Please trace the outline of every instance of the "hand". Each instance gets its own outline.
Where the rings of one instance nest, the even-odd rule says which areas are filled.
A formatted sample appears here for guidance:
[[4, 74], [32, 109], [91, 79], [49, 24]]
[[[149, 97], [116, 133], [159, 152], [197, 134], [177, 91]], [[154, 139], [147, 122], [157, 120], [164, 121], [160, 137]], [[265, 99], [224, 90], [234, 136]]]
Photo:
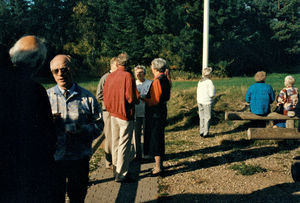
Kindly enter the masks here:
[[61, 118], [61, 113], [56, 113], [52, 115], [53, 117], [53, 121], [54, 125], [56, 125], [60, 122]]

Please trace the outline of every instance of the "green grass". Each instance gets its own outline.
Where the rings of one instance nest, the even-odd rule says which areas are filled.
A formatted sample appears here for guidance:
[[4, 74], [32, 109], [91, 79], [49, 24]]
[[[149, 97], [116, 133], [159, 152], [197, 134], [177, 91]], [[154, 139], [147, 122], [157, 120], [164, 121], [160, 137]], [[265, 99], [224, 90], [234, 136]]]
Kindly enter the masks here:
[[[255, 83], [253, 77], [235, 77], [231, 78], [221, 78], [223, 79], [214, 78], [212, 79], [216, 89], [216, 93], [221, 92], [225, 92], [230, 89], [230, 93], [239, 93], [239, 95], [245, 94], [245, 93], [250, 85]], [[284, 87], [284, 78], [289, 74], [278, 73], [274, 73], [267, 76], [266, 83], [271, 85], [277, 93]], [[172, 92], [176, 92], [176, 91], [192, 89], [196, 94], [196, 89], [198, 80], [192, 80], [190, 81], [173, 81]], [[99, 81], [99, 78], [85, 78], [80, 80], [76, 80], [78, 84], [94, 93]], [[46, 89], [47, 89], [55, 85], [54, 79], [46, 82], [42, 83]], [[300, 78], [300, 73], [298, 74], [293, 74], [294, 79]], [[296, 80], [295, 86], [300, 88], [300, 81]]]
[[267, 171], [266, 169], [261, 167], [258, 165], [248, 165], [243, 162], [241, 163], [233, 164], [228, 168], [235, 171], [236, 171], [237, 174], [244, 175], [244, 176], [248, 175], [252, 175], [258, 173], [266, 172]]
[[104, 151], [100, 146], [96, 151], [91, 158], [89, 162], [90, 169], [90, 173], [94, 171], [98, 168], [99, 164], [99, 162], [104, 155]]

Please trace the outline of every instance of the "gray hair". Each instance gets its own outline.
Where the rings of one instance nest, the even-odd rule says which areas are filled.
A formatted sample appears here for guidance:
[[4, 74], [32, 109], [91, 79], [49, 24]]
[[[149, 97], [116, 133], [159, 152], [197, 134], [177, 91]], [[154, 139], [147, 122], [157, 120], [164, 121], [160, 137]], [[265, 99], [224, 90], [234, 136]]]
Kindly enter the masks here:
[[295, 81], [294, 76], [293, 78], [290, 74], [289, 76], [286, 76], [284, 81], [284, 85], [287, 87], [290, 87], [294, 85]]
[[129, 57], [127, 53], [126, 52], [122, 52], [124, 53], [119, 54], [117, 58], [117, 61], [118, 65], [127, 66], [129, 62]]
[[136, 71], [140, 69], [142, 69], [143, 70], [145, 75], [146, 75], [146, 70], [145, 66], [141, 65], [137, 65], [134, 69], [134, 71]]
[[160, 72], [165, 72], [166, 68], [166, 60], [165, 60], [161, 58], [157, 58], [153, 60], [152, 59], [151, 66], [152, 68], [158, 70]]
[[21, 67], [26, 66], [24, 67], [38, 68], [43, 64], [46, 58], [47, 53], [47, 49], [45, 45], [45, 41], [35, 36], [27, 36], [20, 38], [9, 51], [12, 63], [18, 67]]

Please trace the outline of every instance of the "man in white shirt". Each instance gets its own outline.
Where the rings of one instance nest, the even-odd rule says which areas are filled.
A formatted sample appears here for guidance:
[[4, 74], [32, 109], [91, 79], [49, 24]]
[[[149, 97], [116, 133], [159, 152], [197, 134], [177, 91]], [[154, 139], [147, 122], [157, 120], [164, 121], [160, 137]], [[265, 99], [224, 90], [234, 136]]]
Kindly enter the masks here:
[[212, 81], [210, 80], [211, 76], [212, 68], [209, 67], [204, 69], [203, 68], [202, 77], [198, 83], [197, 90], [197, 100], [199, 113], [200, 125], [200, 136], [203, 137], [209, 136], [209, 132], [211, 116], [211, 110], [213, 99], [215, 95], [215, 88]]

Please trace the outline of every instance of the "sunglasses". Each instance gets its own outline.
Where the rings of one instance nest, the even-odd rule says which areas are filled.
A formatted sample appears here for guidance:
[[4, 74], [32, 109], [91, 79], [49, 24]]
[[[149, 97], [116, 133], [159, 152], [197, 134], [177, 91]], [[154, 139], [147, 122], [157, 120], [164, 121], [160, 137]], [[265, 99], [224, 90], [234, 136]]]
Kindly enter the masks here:
[[61, 71], [61, 74], [65, 74], [69, 72], [70, 70], [70, 68], [69, 67], [65, 67], [60, 69], [55, 69], [51, 71], [52, 73], [56, 74], [60, 73], [58, 72]]

